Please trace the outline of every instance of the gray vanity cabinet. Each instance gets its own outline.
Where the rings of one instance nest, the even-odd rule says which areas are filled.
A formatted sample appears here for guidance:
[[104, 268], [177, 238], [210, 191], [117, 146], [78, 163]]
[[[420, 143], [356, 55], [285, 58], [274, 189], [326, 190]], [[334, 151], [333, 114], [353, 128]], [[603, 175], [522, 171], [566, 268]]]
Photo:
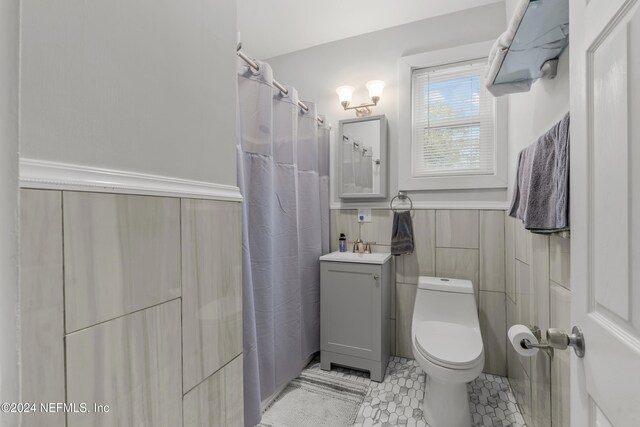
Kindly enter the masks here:
[[[328, 370], [335, 364], [370, 371], [372, 380], [382, 381], [388, 364], [390, 349], [390, 323], [392, 264], [390, 256], [377, 256], [389, 254], [368, 254], [362, 255], [364, 262], [350, 261], [332, 261], [326, 260], [331, 254], [321, 258], [321, 369]], [[368, 256], [379, 262], [374, 264]], [[336, 257], [353, 257], [340, 254]]]

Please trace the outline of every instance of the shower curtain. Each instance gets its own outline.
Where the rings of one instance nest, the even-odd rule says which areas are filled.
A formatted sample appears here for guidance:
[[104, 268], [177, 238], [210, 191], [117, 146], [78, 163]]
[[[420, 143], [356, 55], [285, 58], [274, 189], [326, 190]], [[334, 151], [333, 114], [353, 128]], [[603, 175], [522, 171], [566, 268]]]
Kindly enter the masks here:
[[256, 60], [261, 69], [257, 72], [239, 59], [238, 68], [238, 143], [237, 147], [238, 181], [243, 197], [243, 298], [245, 426], [253, 426], [260, 421], [260, 402], [288, 382], [299, 375], [307, 358], [320, 348], [320, 321], [319, 256], [329, 251], [329, 129], [318, 128], [315, 104], [308, 102], [309, 111], [305, 112], [297, 105], [298, 99], [296, 89], [287, 86], [288, 94], [284, 95], [272, 86], [272, 71], [268, 64]]

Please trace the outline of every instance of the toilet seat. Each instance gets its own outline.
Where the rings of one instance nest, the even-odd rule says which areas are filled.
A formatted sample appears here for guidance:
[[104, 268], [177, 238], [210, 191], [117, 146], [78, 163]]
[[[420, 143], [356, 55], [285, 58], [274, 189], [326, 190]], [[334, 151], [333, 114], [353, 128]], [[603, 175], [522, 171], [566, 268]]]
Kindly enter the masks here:
[[483, 357], [483, 343], [479, 329], [455, 323], [436, 321], [423, 321], [415, 325], [415, 347], [424, 358], [437, 365], [448, 368], [460, 370], [474, 367]]

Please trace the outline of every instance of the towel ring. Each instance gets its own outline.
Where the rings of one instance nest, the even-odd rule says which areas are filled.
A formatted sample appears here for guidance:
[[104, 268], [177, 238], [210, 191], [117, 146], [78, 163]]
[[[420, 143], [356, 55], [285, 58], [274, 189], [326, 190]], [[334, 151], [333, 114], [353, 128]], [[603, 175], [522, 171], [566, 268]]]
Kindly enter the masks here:
[[413, 204], [412, 200], [405, 192], [401, 191], [399, 191], [397, 195], [392, 198], [390, 202], [390, 209], [394, 212], [398, 212], [398, 206], [394, 207], [393, 204], [395, 200], [399, 200], [402, 204], [402, 202], [406, 202], [408, 200], [410, 204], [409, 211], [413, 211]]

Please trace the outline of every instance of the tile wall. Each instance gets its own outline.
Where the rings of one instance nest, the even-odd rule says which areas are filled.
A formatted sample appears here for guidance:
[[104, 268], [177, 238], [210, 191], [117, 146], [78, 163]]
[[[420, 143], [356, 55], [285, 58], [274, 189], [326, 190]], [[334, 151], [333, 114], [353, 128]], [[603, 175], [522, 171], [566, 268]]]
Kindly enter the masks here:
[[243, 426], [242, 385], [241, 203], [144, 196], [34, 190], [21, 190], [21, 265], [23, 402], [83, 402], [109, 405], [109, 413], [42, 413], [24, 414], [25, 425], [36, 427], [143, 425], [162, 427], [213, 425]]
[[[22, 380], [22, 402], [65, 402], [65, 376], [63, 274], [62, 231], [62, 193], [52, 191], [30, 191], [20, 191], [20, 243], [21, 247], [20, 266], [21, 332], [22, 347], [21, 358]], [[26, 425], [34, 426], [65, 427], [65, 413], [46, 413], [38, 412], [22, 414]]]
[[[410, 334], [417, 279], [419, 275], [445, 276], [472, 280], [475, 288], [486, 355], [485, 372], [500, 375], [508, 375], [528, 425], [537, 426], [569, 426], [569, 351], [556, 351], [551, 361], [543, 352], [532, 358], [521, 358], [506, 341], [506, 332], [512, 324], [536, 324], [544, 332], [550, 326], [570, 330], [570, 240], [556, 235], [549, 236], [533, 234], [525, 230], [521, 223], [498, 210], [415, 210], [413, 218], [416, 250], [414, 254], [395, 258], [396, 282], [391, 322], [393, 332], [392, 351], [395, 355], [412, 358]], [[390, 250], [392, 211], [385, 209], [372, 210], [372, 223], [357, 224], [357, 210], [342, 209], [331, 211], [331, 250], [337, 250], [338, 233], [345, 233], [350, 243], [360, 235], [363, 240], [376, 242], [373, 250], [386, 251]]]
[[[550, 327], [561, 328], [570, 331], [570, 240], [556, 235], [549, 236], [530, 233], [523, 227], [521, 222], [505, 215], [505, 236], [507, 275], [507, 327], [514, 324], [537, 325], [543, 332]], [[507, 347], [508, 375], [527, 425], [536, 426], [570, 426], [569, 409], [569, 351], [556, 351], [552, 359], [542, 352], [531, 358], [520, 357], [510, 345]]]
[[[242, 425], [242, 393], [240, 203], [140, 196], [33, 190], [21, 190], [21, 265], [23, 401], [58, 402], [91, 400], [111, 405], [109, 414], [32, 414], [24, 416], [31, 426], [104, 426], [115, 422], [174, 427], [183, 419], [185, 426], [221, 422]], [[418, 275], [431, 275], [470, 279], [474, 284], [486, 354], [485, 372], [509, 376], [528, 424], [536, 426], [569, 426], [569, 352], [556, 352], [552, 361], [541, 353], [530, 359], [520, 358], [506, 342], [506, 327], [518, 323], [569, 329], [570, 295], [570, 241], [561, 237], [533, 235], [500, 210], [415, 210], [413, 221], [416, 240], [416, 253], [395, 258], [396, 278], [392, 315], [392, 353], [411, 358], [410, 329]], [[357, 236], [376, 243], [374, 250], [390, 250], [392, 211], [376, 208], [371, 223], [357, 224], [356, 210], [331, 210], [331, 248], [336, 251], [338, 234], [344, 232], [351, 243]]]
[[[473, 283], [478, 304], [480, 322], [486, 353], [485, 372], [505, 376], [507, 372], [506, 354], [505, 267], [504, 211], [494, 210], [414, 210], [413, 222], [415, 241], [415, 253], [395, 258], [396, 280], [393, 307], [390, 321], [392, 325], [392, 353], [399, 356], [413, 358], [410, 336], [413, 307], [417, 290], [418, 276], [425, 275], [469, 279]], [[340, 233], [345, 233], [350, 243], [359, 236], [365, 241], [377, 242], [373, 250], [389, 251], [393, 213], [387, 209], [376, 209], [372, 211], [372, 222], [357, 224], [357, 210], [342, 209], [331, 211], [331, 249], [337, 251], [337, 239]]]

